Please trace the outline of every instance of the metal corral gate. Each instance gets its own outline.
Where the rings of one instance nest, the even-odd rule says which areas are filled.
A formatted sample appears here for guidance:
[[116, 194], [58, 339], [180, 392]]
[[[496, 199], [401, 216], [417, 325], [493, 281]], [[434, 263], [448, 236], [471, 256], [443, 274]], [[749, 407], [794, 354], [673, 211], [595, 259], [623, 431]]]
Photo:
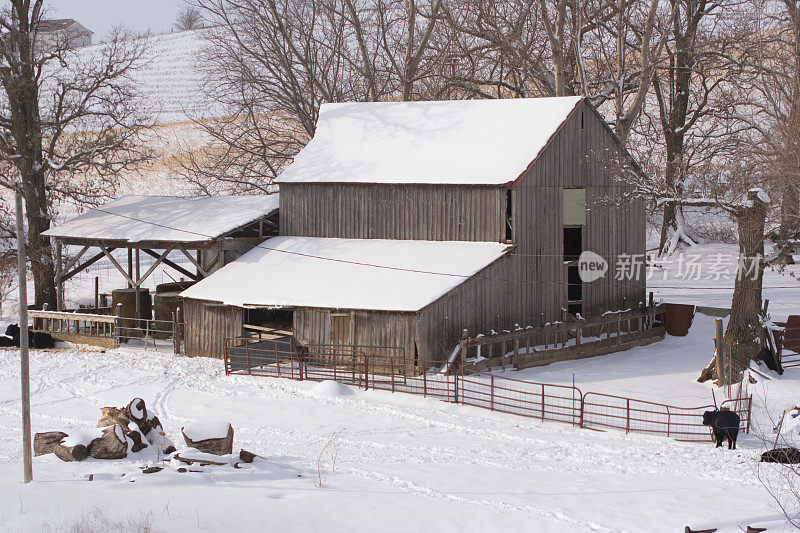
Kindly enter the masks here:
[[[327, 346], [299, 347], [289, 339], [253, 342], [252, 338], [226, 339], [225, 362], [226, 374], [242, 374], [315, 381], [331, 380], [368, 389], [406, 393], [540, 420], [567, 423], [573, 426], [603, 431], [609, 429], [671, 437], [679, 441], [706, 442], [711, 440], [710, 428], [702, 424], [703, 411], [715, 409], [714, 405], [680, 407], [617, 396], [591, 392], [583, 393], [577, 386], [534, 382], [480, 373], [470, 375], [414, 373], [414, 368], [405, 364], [402, 348], [393, 347], [349, 346], [345, 347]], [[720, 407], [728, 407], [741, 417], [741, 430], [749, 433], [752, 396], [724, 401]]]

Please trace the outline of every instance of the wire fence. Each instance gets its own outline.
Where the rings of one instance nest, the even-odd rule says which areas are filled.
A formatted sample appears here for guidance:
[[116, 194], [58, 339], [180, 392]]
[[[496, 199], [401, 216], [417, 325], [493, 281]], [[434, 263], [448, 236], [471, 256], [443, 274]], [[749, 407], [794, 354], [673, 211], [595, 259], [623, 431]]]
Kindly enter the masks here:
[[[450, 374], [428, 373], [415, 374], [412, 368], [405, 367], [402, 348], [392, 347], [350, 346], [299, 346], [289, 337], [268, 341], [238, 337], [226, 339], [225, 358], [225, 374], [240, 374], [314, 381], [332, 380], [361, 388], [411, 394], [540, 420], [558, 422], [595, 430], [622, 430], [626, 432], [665, 436], [683, 441], [706, 442], [711, 440], [710, 428], [702, 424], [704, 412], [717, 408], [711, 404], [693, 407], [681, 407], [618, 396], [582, 391], [574, 385], [541, 383], [497, 376], [489, 373], [464, 374], [460, 372]], [[740, 417], [742, 430], [749, 433], [752, 397], [744, 396], [724, 401], [720, 406], [736, 412]]]

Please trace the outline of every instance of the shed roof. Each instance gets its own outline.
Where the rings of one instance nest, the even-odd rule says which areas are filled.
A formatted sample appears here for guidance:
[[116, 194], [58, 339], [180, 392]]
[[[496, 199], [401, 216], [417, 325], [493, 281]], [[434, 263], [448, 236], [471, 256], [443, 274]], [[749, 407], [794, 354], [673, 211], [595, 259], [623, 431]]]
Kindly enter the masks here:
[[501, 243], [475, 242], [318, 238], [282, 236], [272, 238], [181, 293], [185, 297], [215, 301], [239, 307], [308, 307], [400, 311], [418, 311], [445, 294], [506, 253], [510, 246]]
[[79, 240], [123, 241], [128, 243], [145, 242], [170, 242], [193, 243], [209, 241], [266, 216], [278, 209], [278, 194], [251, 196], [180, 197], [168, 196], [127, 196], [85, 213], [43, 233], [47, 236]]
[[538, 156], [561, 125], [581, 101], [582, 97], [553, 97], [545, 98], [411, 102], [378, 102], [322, 104], [314, 137], [279, 177], [278, 183], [331, 182], [406, 184], [442, 184], [499, 185], [515, 181]]

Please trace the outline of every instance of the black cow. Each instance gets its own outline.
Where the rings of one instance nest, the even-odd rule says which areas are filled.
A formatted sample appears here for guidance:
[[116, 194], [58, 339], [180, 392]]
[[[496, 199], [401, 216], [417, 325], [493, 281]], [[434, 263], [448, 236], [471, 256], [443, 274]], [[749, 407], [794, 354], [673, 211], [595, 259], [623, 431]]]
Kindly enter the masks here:
[[716, 447], [721, 447], [724, 440], [728, 439], [728, 449], [736, 449], [736, 442], [741, 421], [739, 415], [732, 411], [725, 409], [720, 410], [706, 411], [703, 415], [703, 424], [712, 427], [714, 438], [716, 442]]
[[[29, 329], [29, 346], [34, 349], [53, 348], [55, 347], [55, 340], [49, 334], [40, 332], [34, 332]], [[18, 324], [10, 324], [7, 328], [5, 333], [6, 337], [10, 337], [13, 346], [20, 347], [20, 329]]]

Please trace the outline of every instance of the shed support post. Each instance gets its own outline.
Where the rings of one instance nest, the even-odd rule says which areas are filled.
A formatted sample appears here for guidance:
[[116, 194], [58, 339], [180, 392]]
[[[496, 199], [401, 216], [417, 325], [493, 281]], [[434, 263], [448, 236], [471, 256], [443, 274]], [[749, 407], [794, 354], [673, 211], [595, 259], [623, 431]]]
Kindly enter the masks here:
[[128, 266], [127, 271], [128, 282], [129, 288], [134, 288], [133, 273], [133, 252], [132, 248], [128, 248], [127, 251]]
[[131, 276], [134, 278], [135, 284], [134, 296], [135, 296], [135, 312], [137, 320], [142, 318], [142, 314], [140, 298], [140, 286], [141, 282], [140, 267], [140, 252], [138, 248], [135, 251], [135, 276]]
[[63, 311], [64, 286], [63, 279], [62, 247], [62, 243], [57, 239], [55, 243], [56, 263], [56, 276], [57, 282], [56, 293], [56, 311]]

